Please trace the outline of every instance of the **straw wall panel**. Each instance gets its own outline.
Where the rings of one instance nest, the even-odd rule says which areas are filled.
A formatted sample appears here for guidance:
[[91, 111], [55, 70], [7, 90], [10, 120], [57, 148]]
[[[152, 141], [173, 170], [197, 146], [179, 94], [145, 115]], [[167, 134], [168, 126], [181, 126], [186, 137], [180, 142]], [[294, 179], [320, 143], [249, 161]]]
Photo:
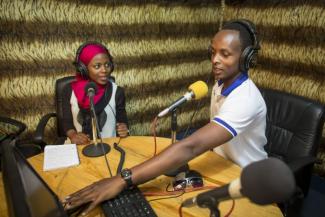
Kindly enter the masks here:
[[[197, 80], [205, 80], [209, 77], [210, 65], [206, 58], [206, 50], [211, 38], [219, 27], [219, 21], [223, 13], [223, 20], [242, 18], [250, 19], [256, 24], [261, 41], [261, 49], [257, 67], [250, 71], [250, 76], [259, 86], [273, 88], [304, 96], [325, 103], [325, 0], [288, 0], [284, 1], [276, 0], [261, 1], [257, 0], [228, 0], [224, 12], [222, 13], [220, 2], [213, 0], [123, 0], [95, 0], [91, 1], [79, 0], [0, 0], [0, 114], [24, 121], [28, 126], [27, 137], [32, 134], [41, 116], [54, 110], [54, 85], [57, 78], [75, 74], [72, 63], [76, 49], [85, 40], [98, 40], [107, 45], [115, 58], [116, 68], [114, 75], [119, 85], [125, 87], [127, 98], [127, 110], [130, 119], [131, 131], [134, 135], [150, 135], [149, 125], [156, 114], [166, 106], [185, 92], [188, 85]], [[180, 110], [179, 123], [180, 128], [186, 127], [198, 103], [192, 102]], [[200, 126], [208, 121], [208, 108], [209, 100], [207, 96], [202, 102], [198, 113], [195, 117], [194, 126]], [[167, 135], [169, 130], [169, 118], [160, 120], [159, 135]]]

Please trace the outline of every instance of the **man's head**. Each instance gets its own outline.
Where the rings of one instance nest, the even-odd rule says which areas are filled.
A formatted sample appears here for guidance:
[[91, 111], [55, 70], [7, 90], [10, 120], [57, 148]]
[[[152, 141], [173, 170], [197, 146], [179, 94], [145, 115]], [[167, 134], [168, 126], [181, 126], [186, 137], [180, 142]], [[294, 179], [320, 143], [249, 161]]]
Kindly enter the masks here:
[[258, 42], [256, 38], [255, 27], [249, 21], [243, 20], [238, 20], [226, 23], [223, 27], [222, 30], [217, 33], [212, 40], [210, 48], [211, 54], [211, 60], [213, 68], [213, 73], [216, 80], [222, 79], [226, 83], [224, 84], [231, 83], [242, 71], [247, 71], [253, 59], [256, 55], [259, 47]]

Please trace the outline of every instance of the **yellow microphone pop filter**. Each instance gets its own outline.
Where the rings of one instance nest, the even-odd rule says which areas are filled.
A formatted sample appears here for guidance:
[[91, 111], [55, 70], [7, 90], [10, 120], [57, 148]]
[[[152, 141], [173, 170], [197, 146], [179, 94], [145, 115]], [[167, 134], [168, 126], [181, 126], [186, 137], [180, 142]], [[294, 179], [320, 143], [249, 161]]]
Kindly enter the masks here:
[[192, 91], [194, 94], [194, 99], [197, 100], [202, 98], [207, 95], [208, 91], [208, 87], [206, 83], [202, 81], [198, 81], [194, 82], [194, 83], [190, 85], [188, 89]]

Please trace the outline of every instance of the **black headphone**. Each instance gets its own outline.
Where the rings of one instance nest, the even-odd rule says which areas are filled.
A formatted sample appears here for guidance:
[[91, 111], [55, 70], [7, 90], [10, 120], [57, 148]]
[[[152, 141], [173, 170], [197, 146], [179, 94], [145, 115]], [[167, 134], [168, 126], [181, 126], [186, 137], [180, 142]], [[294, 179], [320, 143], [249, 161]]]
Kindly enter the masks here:
[[258, 51], [260, 48], [259, 42], [257, 38], [257, 34], [255, 25], [250, 21], [249, 20], [241, 19], [240, 20], [228, 21], [231, 23], [237, 23], [241, 25], [246, 28], [246, 29], [249, 33], [253, 42], [253, 45], [251, 46], [246, 47], [243, 51], [241, 55], [239, 63], [239, 67], [241, 71], [248, 71], [248, 69], [256, 64], [257, 55]]
[[110, 72], [108, 73], [112, 73], [114, 69], [114, 67], [113, 58], [108, 50], [105, 46], [98, 42], [93, 41], [89, 41], [84, 43], [77, 49], [75, 60], [73, 64], [75, 65], [76, 69], [76, 70], [80, 75], [82, 78], [86, 80], [89, 79], [89, 73], [86, 65], [81, 61], [80, 60], [80, 55], [82, 51], [86, 46], [91, 45], [96, 45], [100, 46], [105, 49], [106, 52], [109, 58], [110, 62], [109, 61], [110, 67]]
[[[260, 48], [259, 42], [257, 38], [257, 34], [255, 26], [251, 21], [244, 19], [240, 19], [238, 20], [232, 20], [225, 23], [225, 25], [232, 23], [237, 23], [244, 27], [248, 32], [250, 35], [253, 42], [253, 46], [247, 46], [243, 51], [240, 57], [239, 62], [239, 67], [240, 71], [248, 71], [248, 69], [256, 64], [256, 60], [258, 51]], [[211, 46], [209, 51], [210, 59], [211, 57]]]

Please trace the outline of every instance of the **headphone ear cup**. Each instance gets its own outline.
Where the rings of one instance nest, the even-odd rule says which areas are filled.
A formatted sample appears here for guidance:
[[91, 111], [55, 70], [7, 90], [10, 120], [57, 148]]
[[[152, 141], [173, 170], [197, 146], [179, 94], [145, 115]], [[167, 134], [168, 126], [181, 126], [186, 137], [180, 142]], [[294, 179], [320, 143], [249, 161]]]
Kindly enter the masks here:
[[248, 71], [250, 67], [254, 66], [256, 64], [257, 50], [252, 47], [253, 46], [249, 46], [245, 48], [241, 55], [240, 60], [239, 67], [242, 72], [244, 71]]
[[84, 79], [87, 80], [89, 78], [88, 74], [88, 70], [86, 66], [80, 61], [78, 61], [80, 62], [76, 64], [76, 70], [79, 74], [80, 72], [80, 76]]
[[242, 53], [240, 57], [239, 66], [240, 71], [243, 72], [248, 71], [249, 67], [248, 57], [252, 50], [252, 46], [249, 46], [245, 48]]
[[113, 60], [113, 59], [110, 55], [109, 57], [111, 61], [110, 64], [111, 65], [111, 69], [110, 74], [114, 71], [115, 66]]
[[250, 52], [248, 54], [246, 58], [246, 61], [248, 69], [255, 66], [257, 61], [257, 56], [258, 50], [254, 49], [253, 47]]

